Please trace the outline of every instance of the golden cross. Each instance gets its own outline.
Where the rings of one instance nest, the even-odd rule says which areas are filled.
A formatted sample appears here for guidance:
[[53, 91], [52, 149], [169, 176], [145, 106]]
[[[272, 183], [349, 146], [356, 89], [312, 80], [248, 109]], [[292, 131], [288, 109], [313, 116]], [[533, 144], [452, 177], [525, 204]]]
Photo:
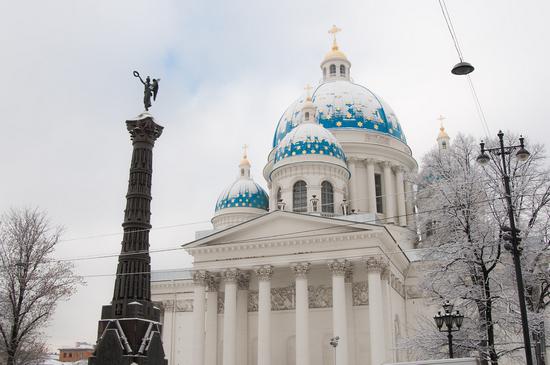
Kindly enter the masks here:
[[328, 33], [332, 35], [333, 39], [333, 47], [337, 47], [336, 38], [336, 33], [340, 32], [342, 30], [339, 28], [335, 26], [337, 25], [333, 25], [331, 29], [329, 29]]
[[249, 146], [246, 144], [244, 144], [243, 147], [243, 158], [247, 158], [247, 150]]
[[310, 92], [312, 88], [312, 86], [308, 84], [307, 83], [304, 89], [306, 90], [306, 95], [308, 100], [311, 99], [311, 95]]

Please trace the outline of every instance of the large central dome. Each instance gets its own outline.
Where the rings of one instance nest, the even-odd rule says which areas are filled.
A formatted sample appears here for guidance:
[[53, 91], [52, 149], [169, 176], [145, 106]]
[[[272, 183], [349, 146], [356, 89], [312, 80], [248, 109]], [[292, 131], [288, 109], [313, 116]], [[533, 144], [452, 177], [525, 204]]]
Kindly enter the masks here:
[[[317, 108], [317, 122], [327, 129], [337, 129], [341, 128], [367, 130], [388, 135], [406, 143], [406, 139], [396, 116], [392, 109], [378, 96], [365, 87], [354, 83], [346, 79], [339, 79], [331, 81], [326, 81], [316, 88], [312, 97], [313, 102]], [[299, 124], [303, 104], [306, 99], [306, 95], [303, 96], [290, 105], [279, 120], [273, 141], [273, 147], [277, 146], [284, 137]]]

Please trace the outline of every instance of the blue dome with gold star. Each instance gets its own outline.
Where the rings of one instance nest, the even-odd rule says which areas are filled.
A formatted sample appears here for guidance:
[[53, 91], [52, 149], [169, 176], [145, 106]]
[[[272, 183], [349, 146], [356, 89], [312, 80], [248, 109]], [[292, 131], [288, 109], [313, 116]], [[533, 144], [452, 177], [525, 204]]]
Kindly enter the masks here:
[[308, 155], [313, 155], [331, 157], [340, 160], [345, 164], [346, 158], [342, 148], [336, 137], [321, 125], [316, 123], [303, 123], [291, 130], [278, 144], [275, 154], [275, 163], [290, 157]]
[[[406, 139], [396, 115], [385, 101], [365, 87], [352, 82], [346, 79], [337, 79], [332, 81], [326, 81], [318, 86], [312, 94], [312, 100], [317, 109], [316, 118], [317, 123], [330, 130], [345, 129], [364, 130], [391, 136], [406, 144]], [[282, 140], [295, 128], [299, 125], [302, 117], [302, 109], [306, 99], [306, 94], [299, 98], [285, 112], [278, 122], [273, 141], [273, 147], [277, 147]]]
[[220, 195], [216, 203], [215, 211], [217, 212], [222, 209], [229, 208], [255, 208], [268, 211], [269, 203], [268, 195], [261, 186], [250, 179], [239, 179], [227, 187]]

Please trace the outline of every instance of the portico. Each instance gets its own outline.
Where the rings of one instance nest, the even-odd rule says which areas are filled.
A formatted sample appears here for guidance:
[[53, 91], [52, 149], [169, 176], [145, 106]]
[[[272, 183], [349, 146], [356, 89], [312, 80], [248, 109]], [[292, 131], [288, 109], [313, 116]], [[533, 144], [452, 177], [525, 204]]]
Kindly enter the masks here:
[[[372, 365], [395, 360], [386, 338], [391, 338], [392, 333], [386, 333], [383, 311], [391, 307], [393, 312], [399, 313], [404, 301], [402, 289], [403, 271], [408, 263], [404, 256], [394, 255], [397, 245], [381, 226], [325, 218], [280, 211], [276, 211], [236, 227], [231, 228], [191, 243], [187, 249], [195, 258], [194, 287], [193, 326], [193, 348], [204, 353], [193, 356], [192, 365], [212, 365], [212, 343], [221, 344], [221, 358], [217, 359], [217, 365], [236, 364], [237, 357], [249, 365], [292, 364], [309, 365], [314, 363], [333, 364], [333, 354], [327, 340], [338, 335], [340, 339], [336, 354], [337, 365], [350, 365], [364, 361], [365, 344]], [[238, 298], [239, 279], [244, 277], [249, 285], [246, 292], [246, 320], [249, 324], [245, 347], [238, 345], [243, 339], [237, 330], [237, 319], [243, 308], [239, 309]], [[261, 237], [261, 230], [266, 224], [280, 226], [280, 238], [267, 241], [248, 241], [245, 236], [237, 240], [238, 231]], [[304, 235], [297, 237], [295, 232], [306, 231], [305, 226], [328, 233], [312, 239]], [[384, 290], [384, 279], [391, 274], [395, 282]], [[323, 329], [316, 329], [319, 325], [319, 318], [328, 319]], [[218, 298], [217, 311], [212, 310], [214, 297]], [[216, 325], [223, 327], [222, 331], [217, 330]]]

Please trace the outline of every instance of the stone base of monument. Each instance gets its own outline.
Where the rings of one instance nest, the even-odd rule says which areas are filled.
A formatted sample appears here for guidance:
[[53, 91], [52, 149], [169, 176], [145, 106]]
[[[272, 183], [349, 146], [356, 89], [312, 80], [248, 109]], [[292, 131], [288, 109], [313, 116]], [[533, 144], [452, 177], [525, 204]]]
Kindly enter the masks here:
[[[153, 302], [145, 301], [134, 301], [123, 306], [103, 305], [101, 319], [98, 326], [98, 340], [93, 356], [88, 359], [88, 365], [129, 365], [133, 364], [144, 365], [167, 365], [161, 339], [160, 309], [154, 306]], [[117, 313], [118, 309], [123, 313]]]

